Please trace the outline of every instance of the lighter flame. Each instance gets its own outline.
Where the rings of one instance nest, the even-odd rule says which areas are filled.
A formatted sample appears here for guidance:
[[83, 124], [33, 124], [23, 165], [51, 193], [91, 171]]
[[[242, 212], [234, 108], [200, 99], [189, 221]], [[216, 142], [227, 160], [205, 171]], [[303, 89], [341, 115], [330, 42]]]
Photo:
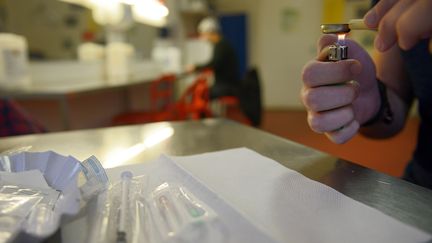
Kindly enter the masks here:
[[336, 35], [338, 36], [338, 39], [337, 44], [341, 45], [345, 45], [345, 40], [346, 34], [343, 33], [341, 34]]

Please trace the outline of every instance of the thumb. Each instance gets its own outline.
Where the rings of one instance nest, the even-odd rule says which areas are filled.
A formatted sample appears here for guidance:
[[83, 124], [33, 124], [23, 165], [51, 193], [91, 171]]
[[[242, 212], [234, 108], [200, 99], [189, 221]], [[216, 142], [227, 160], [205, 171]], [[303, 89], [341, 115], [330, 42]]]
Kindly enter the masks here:
[[333, 43], [337, 42], [337, 36], [332, 34], [325, 34], [327, 35], [323, 35], [318, 41], [317, 46], [317, 55], [319, 56], [321, 52], [322, 54], [323, 49], [330, 45], [335, 44]]

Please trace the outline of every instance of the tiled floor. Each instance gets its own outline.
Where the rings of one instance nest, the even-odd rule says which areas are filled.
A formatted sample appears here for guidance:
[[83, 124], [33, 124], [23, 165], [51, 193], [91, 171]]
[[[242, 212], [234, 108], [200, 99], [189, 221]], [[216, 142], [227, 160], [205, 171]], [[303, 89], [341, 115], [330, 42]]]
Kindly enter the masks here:
[[411, 156], [415, 146], [419, 121], [415, 118], [410, 119], [404, 130], [397, 136], [393, 138], [384, 140], [372, 140], [359, 135], [346, 144], [342, 145], [337, 145], [332, 143], [323, 135], [317, 134], [311, 131], [308, 126], [306, 120], [306, 112], [302, 111], [286, 110], [281, 111], [266, 111], [264, 117], [262, 128], [269, 132], [317, 149], [336, 156], [394, 176], [400, 176], [403, 172], [404, 167]]

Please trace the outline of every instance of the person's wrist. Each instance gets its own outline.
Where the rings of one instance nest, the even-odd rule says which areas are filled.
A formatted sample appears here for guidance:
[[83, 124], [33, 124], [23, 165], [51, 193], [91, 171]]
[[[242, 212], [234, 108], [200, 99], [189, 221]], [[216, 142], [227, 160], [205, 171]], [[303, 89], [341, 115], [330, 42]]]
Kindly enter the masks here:
[[375, 114], [369, 117], [361, 126], [363, 127], [367, 127], [375, 124], [381, 122], [388, 124], [392, 123], [393, 119], [393, 113], [390, 106], [387, 93], [387, 89], [385, 85], [381, 80], [377, 79], [377, 81], [378, 101], [373, 103], [377, 104], [375, 107], [375, 111], [371, 114]]

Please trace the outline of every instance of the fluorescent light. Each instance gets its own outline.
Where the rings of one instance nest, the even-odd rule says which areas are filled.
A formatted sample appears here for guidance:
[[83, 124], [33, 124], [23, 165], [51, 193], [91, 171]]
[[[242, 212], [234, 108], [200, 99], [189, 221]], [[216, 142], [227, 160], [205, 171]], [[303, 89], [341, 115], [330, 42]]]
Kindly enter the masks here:
[[159, 0], [59, 0], [65, 2], [82, 5], [92, 9], [94, 18], [96, 22], [102, 25], [114, 25], [120, 22], [124, 15], [121, 4], [131, 5], [133, 12], [134, 20], [141, 23], [161, 27], [166, 25], [167, 21], [166, 17], [168, 16], [169, 12], [168, 8]]
[[166, 17], [168, 16], [169, 12], [168, 8], [158, 0], [140, 0], [142, 1], [137, 1], [133, 7], [133, 11], [134, 19], [138, 22], [158, 26], [162, 26], [166, 25]]
[[134, 5], [138, 2], [140, 1], [138, 0], [139, 1], [135, 0], [119, 0], [120, 3], [122, 3], [130, 5]]

